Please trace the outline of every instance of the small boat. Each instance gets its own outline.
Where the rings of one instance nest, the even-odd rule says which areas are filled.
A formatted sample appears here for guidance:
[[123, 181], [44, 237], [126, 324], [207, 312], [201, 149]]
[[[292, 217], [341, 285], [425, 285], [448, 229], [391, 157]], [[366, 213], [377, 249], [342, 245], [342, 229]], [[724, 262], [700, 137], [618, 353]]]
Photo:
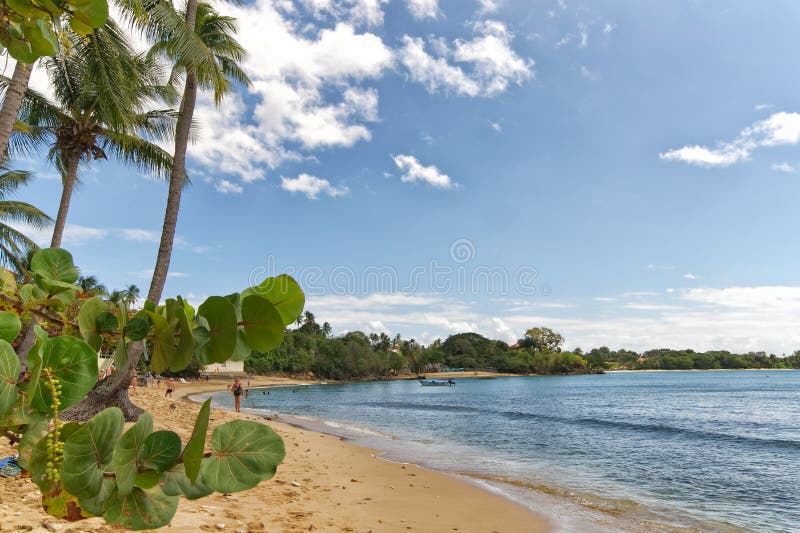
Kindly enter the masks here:
[[427, 379], [425, 380], [420, 380], [420, 384], [423, 386], [450, 386], [455, 385], [455, 382], [451, 380], [445, 380]]

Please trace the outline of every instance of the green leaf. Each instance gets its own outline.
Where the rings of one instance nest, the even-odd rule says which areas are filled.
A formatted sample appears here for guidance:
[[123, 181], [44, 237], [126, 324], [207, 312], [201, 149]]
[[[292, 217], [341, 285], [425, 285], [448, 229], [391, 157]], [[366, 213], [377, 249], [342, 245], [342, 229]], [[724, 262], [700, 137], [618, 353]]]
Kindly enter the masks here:
[[117, 487], [121, 496], [127, 496], [133, 490], [135, 479], [141, 465], [140, 457], [142, 448], [146, 439], [152, 432], [153, 423], [151, 415], [145, 411], [133, 426], [125, 432], [116, 444], [113, 451], [112, 468], [116, 475]]
[[200, 346], [198, 355], [201, 363], [206, 364], [210, 362], [221, 363], [227, 360], [231, 355], [236, 347], [238, 331], [238, 326], [234, 307], [232, 303], [223, 297], [217, 296], [211, 296], [198, 309], [198, 315], [206, 320], [210, 334], [209, 341]]
[[107, 500], [104, 517], [107, 523], [116, 526], [134, 530], [155, 529], [166, 526], [172, 519], [177, 509], [178, 503], [178, 498], [174, 496], [167, 496], [157, 487], [147, 490], [135, 487], [129, 495], [123, 496], [117, 491], [112, 491]]
[[109, 466], [113, 456], [114, 446], [122, 431], [124, 424], [124, 419], [121, 409], [114, 407], [110, 407], [96, 415], [66, 440], [64, 448], [64, 464], [62, 468], [62, 484], [67, 491], [80, 498], [92, 498], [100, 492], [103, 479], [103, 473]]
[[17, 291], [17, 286], [15, 278], [13, 272], [7, 269], [0, 267], [0, 293], [8, 295], [14, 295]]
[[109, 497], [115, 489], [117, 485], [113, 479], [104, 478], [101, 486], [101, 490], [94, 497], [88, 498], [79, 498], [78, 500], [79, 504], [84, 512], [96, 516], [102, 516], [105, 511], [106, 503]]
[[144, 489], [149, 489], [159, 484], [161, 480], [161, 472], [154, 470], [146, 470], [136, 474], [134, 482], [135, 486]]
[[64, 249], [58, 248], [48, 248], [37, 251], [31, 260], [31, 271], [47, 279], [71, 284], [78, 280], [79, 274], [77, 269], [74, 265], [72, 255]]
[[194, 340], [191, 327], [184, 306], [180, 301], [172, 299], [166, 299], [166, 313], [168, 322], [178, 336], [178, 341], [169, 365], [170, 370], [174, 372], [180, 371], [186, 368], [191, 361], [194, 354]]
[[18, 357], [14, 350], [8, 342], [0, 339], [0, 416], [2, 416], [12, 409], [17, 398], [18, 393], [16, 385], [20, 370], [20, 365]]
[[26, 395], [25, 400], [26, 406], [32, 406], [34, 397], [41, 378], [42, 360], [43, 347], [49, 336], [47, 332], [37, 324], [33, 324], [36, 340], [33, 346], [28, 353], [27, 360], [28, 366], [31, 371], [28, 383], [26, 389]]
[[78, 317], [78, 324], [83, 340], [95, 350], [99, 350], [102, 343], [102, 339], [98, 325], [98, 318], [104, 313], [108, 313], [108, 308], [106, 303], [102, 298], [95, 296], [85, 301], [81, 307]]
[[9, 343], [13, 342], [19, 334], [21, 330], [21, 323], [17, 313], [8, 311], [0, 311], [0, 339], [4, 340]]
[[185, 472], [185, 465], [179, 464], [163, 472], [161, 480], [162, 488], [165, 494], [172, 496], [178, 496], [182, 495], [191, 500], [202, 498], [214, 492], [214, 491], [205, 485], [198, 479], [193, 483], [187, 476]]
[[96, 320], [96, 326], [98, 331], [102, 333], [109, 333], [114, 331], [117, 329], [119, 322], [117, 317], [113, 314], [111, 312], [105, 311], [98, 316]]
[[277, 309], [280, 314], [285, 326], [292, 324], [302, 313], [305, 301], [305, 297], [303, 292], [295, 280], [290, 276], [284, 274], [276, 277], [271, 277], [266, 279], [257, 286], [246, 289], [242, 294], [243, 298], [251, 294], [255, 294], [269, 300]]
[[108, 5], [106, 0], [70, 0], [70, 2], [75, 9], [74, 15], [79, 16], [80, 20], [86, 23], [92, 28], [98, 28], [104, 24], [108, 17]]
[[41, 56], [54, 56], [58, 50], [58, 42], [52, 30], [46, 22], [40, 18], [25, 22], [23, 26], [27, 37], [31, 44], [31, 48], [33, 52]]
[[17, 313], [8, 311], [0, 311], [0, 339], [4, 340], [9, 343], [13, 342], [19, 334], [21, 330], [21, 323]]
[[138, 341], [144, 339], [148, 334], [150, 327], [150, 323], [146, 320], [140, 317], [136, 317], [130, 320], [125, 328], [125, 334], [131, 341]]
[[249, 295], [242, 300], [242, 322], [245, 338], [249, 346], [253, 349], [260, 352], [266, 352], [275, 348], [282, 342], [285, 328], [280, 314], [275, 306], [268, 299], [255, 295]]
[[160, 373], [168, 369], [175, 352], [173, 333], [166, 318], [152, 311], [144, 311], [149, 318], [154, 327], [153, 348], [150, 363], [151, 370], [156, 373]]
[[250, 489], [262, 481], [272, 477], [285, 456], [284, 444], [280, 436], [267, 425], [252, 421], [236, 420], [217, 426], [212, 434], [212, 456], [203, 460], [201, 468], [201, 481], [212, 490], [223, 493], [230, 493]]
[[181, 452], [181, 439], [175, 432], [167, 430], [162, 430], [151, 433], [145, 441], [141, 451], [140, 460], [141, 468], [152, 469], [161, 472], [171, 467], [177, 462]]
[[[83, 341], [73, 337], [62, 336], [45, 339], [41, 351], [41, 357], [32, 368], [32, 374], [41, 373], [44, 368], [50, 368], [54, 377], [60, 381], [62, 388], [60, 409], [64, 410], [81, 400], [91, 389], [97, 380], [98, 369], [97, 354], [94, 349]], [[42, 378], [31, 391], [33, 407], [42, 412], [47, 413], [51, 412], [52, 395], [46, 379]]]
[[78, 287], [74, 284], [57, 280], [53, 280], [38, 274], [35, 277], [35, 281], [38, 286], [49, 295], [57, 296], [63, 294], [67, 296], [70, 300], [74, 298], [77, 291]]
[[209, 397], [202, 405], [195, 422], [192, 434], [181, 455], [182, 461], [185, 467], [186, 475], [192, 484], [197, 480], [200, 469], [206, 438], [209, 421], [211, 400]]

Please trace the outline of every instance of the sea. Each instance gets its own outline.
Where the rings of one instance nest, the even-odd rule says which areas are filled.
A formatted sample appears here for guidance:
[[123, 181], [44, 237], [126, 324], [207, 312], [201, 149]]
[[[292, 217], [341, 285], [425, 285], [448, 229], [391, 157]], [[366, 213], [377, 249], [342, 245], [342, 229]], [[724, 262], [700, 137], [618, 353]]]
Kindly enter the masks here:
[[[335, 435], [381, 452], [379, 458], [443, 471], [501, 495], [550, 518], [555, 531], [758, 531], [781, 532], [800, 531], [800, 370], [766, 371], [688, 371], [610, 372], [602, 375], [477, 378], [456, 379], [455, 387], [424, 387], [414, 380], [324, 384], [250, 390], [242, 409]], [[232, 407], [231, 393], [214, 394], [214, 405]]]

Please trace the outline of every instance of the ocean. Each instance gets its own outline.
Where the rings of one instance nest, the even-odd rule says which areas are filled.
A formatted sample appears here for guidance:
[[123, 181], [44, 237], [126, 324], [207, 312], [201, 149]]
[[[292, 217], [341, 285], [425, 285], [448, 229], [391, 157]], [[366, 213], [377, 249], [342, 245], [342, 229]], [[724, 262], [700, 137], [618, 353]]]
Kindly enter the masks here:
[[[357, 444], [380, 450], [383, 459], [410, 463], [455, 474], [550, 517], [559, 531], [676, 531], [800, 531], [800, 371], [671, 371], [667, 372], [617, 372], [600, 375], [458, 379], [454, 387], [421, 387], [417, 381], [400, 381], [312, 385], [251, 390], [241, 407], [260, 413], [278, 413], [282, 420], [347, 438]], [[232, 407], [231, 393], [214, 394], [215, 405]]]

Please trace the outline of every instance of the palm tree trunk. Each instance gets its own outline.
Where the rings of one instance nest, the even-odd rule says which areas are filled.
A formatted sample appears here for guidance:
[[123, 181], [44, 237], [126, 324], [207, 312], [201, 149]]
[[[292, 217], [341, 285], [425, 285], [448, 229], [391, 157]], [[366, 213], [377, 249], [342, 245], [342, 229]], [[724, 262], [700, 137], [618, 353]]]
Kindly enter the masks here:
[[11, 134], [19, 112], [23, 97], [28, 85], [33, 66], [32, 64], [27, 65], [18, 61], [7, 89], [0, 113], [0, 162], [5, 158]]
[[[186, 172], [186, 158], [191, 126], [197, 95], [197, 78], [195, 70], [189, 66], [186, 75], [185, 88], [181, 102], [179, 118], [176, 126], [175, 145], [167, 202], [160, 244], [156, 262], [147, 299], [156, 305], [160, 302], [167, 276], [170, 263], [181, 200], [181, 195], [184, 184]], [[194, 30], [197, 8], [197, 0], [188, 0], [186, 7], [186, 24]]]
[[61, 198], [59, 208], [54, 227], [51, 243], [51, 248], [60, 248], [70, 203], [71, 197], [76, 179], [79, 161], [79, 157], [75, 156], [71, 156], [68, 162], [66, 172], [63, 178], [63, 185]]

